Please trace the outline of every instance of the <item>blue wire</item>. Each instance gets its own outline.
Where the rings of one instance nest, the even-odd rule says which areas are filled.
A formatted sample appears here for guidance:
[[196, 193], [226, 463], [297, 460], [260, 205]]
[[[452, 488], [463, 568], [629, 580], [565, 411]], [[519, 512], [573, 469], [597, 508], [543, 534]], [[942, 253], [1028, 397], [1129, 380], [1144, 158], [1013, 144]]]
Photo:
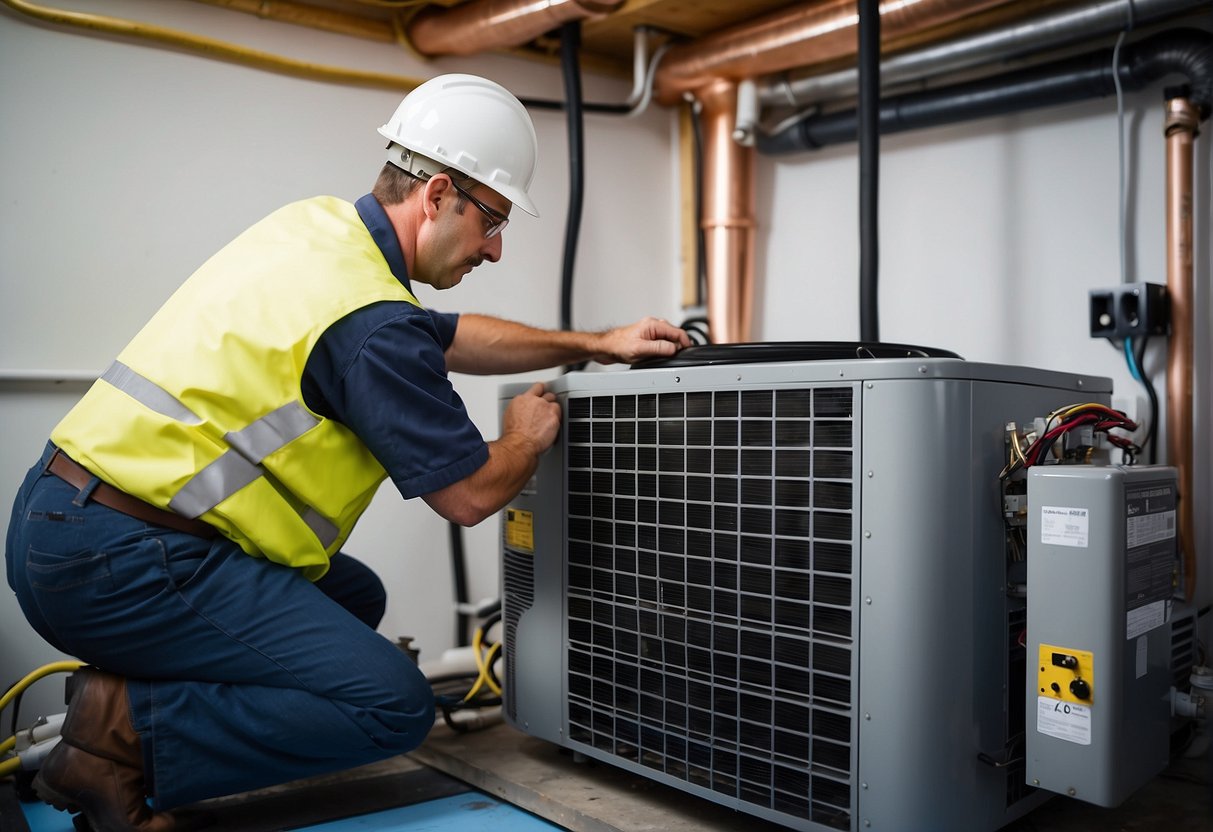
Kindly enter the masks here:
[[1123, 339], [1123, 346], [1126, 359], [1129, 369], [1134, 379], [1140, 383], [1144, 383], [1140, 369], [1138, 366], [1136, 357], [1133, 351], [1132, 342], [1131, 338], [1127, 337]]

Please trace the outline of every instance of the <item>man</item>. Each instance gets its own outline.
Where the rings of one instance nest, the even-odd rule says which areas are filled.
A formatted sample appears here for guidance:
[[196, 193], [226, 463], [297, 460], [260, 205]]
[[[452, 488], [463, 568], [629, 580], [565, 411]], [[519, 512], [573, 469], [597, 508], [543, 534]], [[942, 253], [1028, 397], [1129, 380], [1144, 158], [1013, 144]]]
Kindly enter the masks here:
[[406, 498], [420, 496], [443, 518], [469, 526], [493, 515], [521, 490], [560, 428], [559, 406], [540, 383], [508, 404], [498, 440], [484, 442], [447, 379], [447, 372], [514, 373], [589, 359], [628, 362], [675, 352], [690, 341], [682, 330], [653, 318], [602, 333], [550, 332], [485, 316], [430, 313], [412, 296], [411, 280], [449, 289], [480, 263], [501, 257], [501, 234], [513, 206], [538, 216], [527, 193], [535, 165], [536, 137], [526, 109], [504, 89], [484, 79], [454, 74], [430, 80], [408, 95], [385, 127], [389, 159], [371, 193], [353, 205], [327, 196], [289, 205], [249, 229], [208, 261], [177, 291], [59, 425], [17, 495], [7, 540], [7, 576], [31, 625], [52, 645], [100, 668], [74, 674], [62, 739], [34, 781], [39, 796], [63, 810], [82, 811], [97, 832], [172, 830], [174, 806], [384, 759], [417, 747], [434, 722], [433, 695], [415, 664], [374, 630], [382, 613], [382, 588], [373, 574], [338, 550], [387, 475]]

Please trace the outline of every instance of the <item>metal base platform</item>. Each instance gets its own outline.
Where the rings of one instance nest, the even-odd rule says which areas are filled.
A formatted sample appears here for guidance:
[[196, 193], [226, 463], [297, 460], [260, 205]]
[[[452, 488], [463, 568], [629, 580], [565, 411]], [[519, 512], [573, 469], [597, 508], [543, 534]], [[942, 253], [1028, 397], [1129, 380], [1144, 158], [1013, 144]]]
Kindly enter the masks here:
[[[576, 756], [550, 743], [530, 737], [503, 723], [480, 731], [457, 733], [442, 725], [436, 726], [423, 746], [410, 755], [413, 759], [574, 832], [770, 832], [783, 827], [740, 813], [617, 768]], [[1005, 828], [1002, 832], [1104, 832], [1114, 829], [1126, 832], [1155, 832], [1162, 829], [1213, 829], [1213, 788], [1210, 784], [1210, 760], [1207, 755], [1199, 759], [1181, 759], [1114, 810], [1059, 797]]]

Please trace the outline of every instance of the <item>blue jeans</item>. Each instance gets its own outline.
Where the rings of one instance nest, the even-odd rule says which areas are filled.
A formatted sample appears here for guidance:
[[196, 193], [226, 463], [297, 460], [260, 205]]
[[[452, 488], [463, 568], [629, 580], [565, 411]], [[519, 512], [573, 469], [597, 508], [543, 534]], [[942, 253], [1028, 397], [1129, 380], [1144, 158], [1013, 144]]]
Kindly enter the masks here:
[[346, 555], [334, 556], [332, 573], [314, 585], [294, 570], [248, 555], [222, 535], [210, 541], [142, 521], [90, 501], [91, 484], [80, 490], [44, 471], [51, 447], [21, 485], [14, 505], [6, 546], [8, 581], [32, 627], [56, 649], [127, 678], [132, 722], [142, 741], [146, 778], [157, 810], [370, 763], [411, 750], [421, 743], [434, 722], [433, 694], [427, 681], [407, 655], [373, 629], [382, 613], [382, 587], [368, 570]]

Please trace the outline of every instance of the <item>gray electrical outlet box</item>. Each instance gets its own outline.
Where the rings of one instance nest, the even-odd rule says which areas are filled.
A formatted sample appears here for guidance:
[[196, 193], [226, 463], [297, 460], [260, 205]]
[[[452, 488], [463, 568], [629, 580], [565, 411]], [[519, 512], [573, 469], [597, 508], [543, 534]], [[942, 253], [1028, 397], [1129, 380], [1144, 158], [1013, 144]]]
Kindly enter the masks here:
[[1176, 558], [1176, 470], [1166, 467], [1053, 465], [1033, 467], [1028, 473], [1028, 594], [1026, 730], [1027, 778], [1031, 784], [1102, 806], [1115, 806], [1167, 766], [1169, 750], [1170, 621]]

